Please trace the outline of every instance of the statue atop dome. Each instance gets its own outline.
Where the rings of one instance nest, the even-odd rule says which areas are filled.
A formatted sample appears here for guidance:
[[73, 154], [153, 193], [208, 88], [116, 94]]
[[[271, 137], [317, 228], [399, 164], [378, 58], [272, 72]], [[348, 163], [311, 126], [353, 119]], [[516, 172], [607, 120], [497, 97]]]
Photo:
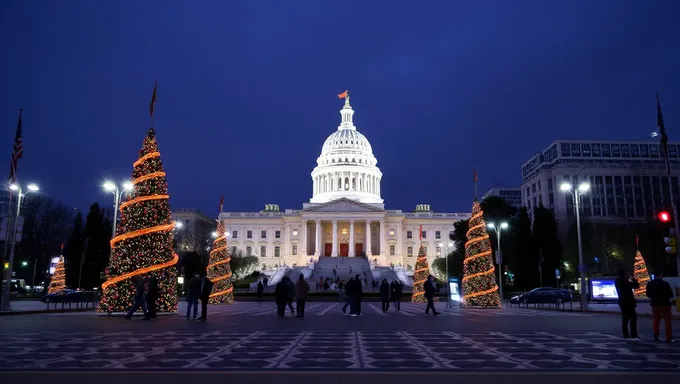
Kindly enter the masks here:
[[337, 96], [341, 99], [345, 98], [345, 107], [349, 107], [350, 106], [349, 101], [350, 103], [350, 97], [349, 92], [350, 91], [346, 90], [342, 93]]

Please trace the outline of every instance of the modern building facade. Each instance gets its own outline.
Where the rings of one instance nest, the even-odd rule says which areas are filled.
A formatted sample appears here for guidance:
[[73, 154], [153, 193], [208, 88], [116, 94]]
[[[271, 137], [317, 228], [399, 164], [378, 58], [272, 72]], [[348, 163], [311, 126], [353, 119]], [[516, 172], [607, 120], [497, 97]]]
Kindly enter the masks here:
[[670, 208], [671, 189], [676, 202], [680, 196], [678, 181], [680, 174], [680, 143], [669, 143], [669, 154], [672, 171], [671, 185], [669, 185], [659, 143], [650, 141], [568, 141], [560, 140], [553, 143], [545, 150], [536, 154], [522, 166], [522, 201], [529, 211], [541, 204], [553, 210], [558, 222], [566, 222], [574, 215], [573, 200], [571, 194], [560, 191], [560, 185], [565, 182], [575, 185], [587, 180], [591, 186], [590, 190], [581, 197], [581, 216], [590, 220], [617, 222], [626, 222], [632, 220], [645, 220], [653, 217], [658, 210]]
[[217, 226], [217, 221], [194, 209], [178, 209], [171, 212], [171, 216], [173, 220], [177, 222], [175, 230], [175, 239], [180, 250], [186, 252], [195, 252], [203, 254], [209, 251], [212, 241], [212, 234], [215, 230]]
[[505, 200], [509, 205], [514, 207], [518, 209], [523, 206], [522, 191], [520, 188], [504, 188], [497, 187], [489, 189], [483, 196], [483, 200], [490, 196], [494, 196], [499, 197]]
[[321, 256], [340, 257], [355, 257], [364, 256], [375, 265], [402, 265], [407, 268], [413, 268], [418, 251], [420, 227], [422, 226], [423, 245], [432, 259], [453, 250], [449, 238], [455, 221], [469, 219], [470, 213], [435, 213], [428, 204], [416, 205], [416, 211], [386, 210], [381, 195], [381, 173], [369, 142], [357, 129], [353, 122], [354, 112], [347, 97], [341, 113], [341, 122], [336, 131], [327, 138], [312, 173], [312, 196], [309, 203], [303, 203], [301, 209], [290, 209], [280, 210], [277, 204], [267, 204], [264, 210], [257, 212], [225, 212], [220, 215], [228, 232], [228, 244], [246, 254], [258, 256], [263, 266], [284, 265], [303, 265]]

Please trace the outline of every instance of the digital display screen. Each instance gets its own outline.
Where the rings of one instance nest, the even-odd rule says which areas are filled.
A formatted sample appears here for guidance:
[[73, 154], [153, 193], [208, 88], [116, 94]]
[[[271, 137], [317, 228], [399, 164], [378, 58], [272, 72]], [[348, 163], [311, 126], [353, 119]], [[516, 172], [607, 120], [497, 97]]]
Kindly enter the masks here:
[[457, 280], [450, 280], [449, 283], [449, 300], [454, 301], [458, 302], [462, 300], [461, 299], [459, 289], [459, 285]]
[[595, 300], [618, 300], [618, 295], [615, 286], [615, 280], [611, 279], [601, 280], [595, 279], [591, 279], [592, 293], [592, 298]]

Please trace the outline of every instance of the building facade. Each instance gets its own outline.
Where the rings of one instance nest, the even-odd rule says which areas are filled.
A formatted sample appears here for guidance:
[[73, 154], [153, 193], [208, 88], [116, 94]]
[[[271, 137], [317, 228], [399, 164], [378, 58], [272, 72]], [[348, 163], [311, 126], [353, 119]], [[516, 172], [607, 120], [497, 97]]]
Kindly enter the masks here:
[[213, 237], [212, 234], [216, 229], [217, 225], [217, 221], [194, 209], [179, 209], [172, 211], [171, 216], [173, 220], [177, 222], [174, 238], [176, 242], [176, 247], [183, 252], [196, 252], [200, 254], [207, 253], [210, 249]]
[[499, 197], [505, 200], [509, 205], [518, 209], [523, 206], [522, 191], [520, 188], [503, 188], [498, 187], [489, 189], [483, 196], [483, 200], [490, 196], [494, 196]]
[[327, 138], [312, 174], [312, 196], [309, 203], [303, 203], [302, 208], [280, 210], [277, 204], [267, 204], [261, 212], [225, 212], [220, 215], [228, 232], [228, 244], [248, 255], [259, 256], [263, 267], [278, 265], [303, 265], [322, 256], [337, 257], [367, 257], [374, 265], [400, 265], [413, 268], [418, 253], [420, 226], [422, 226], [423, 246], [427, 248], [428, 257], [433, 259], [454, 250], [449, 238], [455, 221], [469, 219], [470, 213], [445, 213], [433, 212], [428, 204], [419, 204], [413, 212], [385, 209], [380, 187], [382, 175], [369, 142], [357, 129], [353, 122], [354, 112], [347, 97], [341, 113], [341, 122], [336, 131]]
[[523, 183], [521, 187], [523, 204], [531, 212], [534, 207], [542, 205], [553, 210], [559, 224], [568, 222], [574, 214], [573, 199], [571, 195], [560, 190], [560, 185], [565, 182], [576, 185], [584, 181], [590, 182], [591, 189], [581, 196], [581, 216], [590, 220], [610, 222], [627, 222], [631, 220], [644, 220], [654, 217], [658, 210], [670, 208], [671, 187], [676, 202], [680, 196], [678, 180], [680, 173], [679, 143], [669, 143], [669, 154], [672, 172], [670, 187], [659, 143], [648, 141], [609, 141], [605, 142], [583, 141], [555, 141], [545, 150], [534, 156], [522, 166]]

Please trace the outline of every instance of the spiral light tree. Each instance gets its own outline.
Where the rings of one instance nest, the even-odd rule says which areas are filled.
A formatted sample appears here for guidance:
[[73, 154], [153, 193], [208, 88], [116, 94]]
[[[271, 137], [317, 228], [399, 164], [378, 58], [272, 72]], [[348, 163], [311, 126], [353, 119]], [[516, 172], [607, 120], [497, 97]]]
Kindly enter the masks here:
[[158, 283], [158, 295], [157, 306], [158, 312], [176, 312], [178, 307], [176, 289], [177, 279], [176, 264], [179, 258], [172, 250], [172, 233], [175, 223], [171, 221], [171, 215], [166, 177], [160, 157], [154, 127], [148, 130], [137, 160], [133, 163], [132, 183], [135, 189], [120, 206], [120, 217], [115, 236], [111, 241], [112, 254], [105, 272], [107, 281], [102, 284], [103, 294], [97, 311], [102, 313], [123, 312], [132, 305], [135, 288], [136, 278], [154, 276]]
[[470, 307], [500, 307], [501, 303], [495, 276], [495, 270], [489, 238], [483, 218], [483, 212], [478, 201], [475, 199], [472, 209], [472, 215], [470, 219], [467, 235], [468, 240], [465, 245], [464, 276], [462, 280], [463, 292], [463, 305]]
[[59, 260], [55, 268], [54, 274], [52, 275], [48, 289], [48, 294], [56, 293], [65, 289], [65, 272], [64, 259], [63, 255], [60, 255]]
[[426, 252], [422, 244], [422, 224], [419, 229], [419, 237], [421, 244], [419, 248], [414, 274], [414, 280], [412, 298], [412, 302], [425, 302], [427, 301], [424, 295], [424, 284], [430, 274], [430, 271]]
[[642, 256], [640, 251], [638, 250], [635, 257], [634, 262], [634, 268], [633, 275], [635, 279], [636, 279], [640, 286], [639, 288], [634, 290], [634, 294], [636, 298], [646, 298], [646, 287], [650, 279], [650, 277], [644, 260]]
[[209, 303], [214, 304], [234, 304], [232, 274], [229, 263], [231, 259], [227, 247], [227, 240], [225, 228], [223, 221], [219, 220], [217, 231], [217, 236], [213, 243], [212, 251], [210, 251], [209, 264], [207, 267], [207, 276], [213, 283], [212, 292], [209, 297]]

